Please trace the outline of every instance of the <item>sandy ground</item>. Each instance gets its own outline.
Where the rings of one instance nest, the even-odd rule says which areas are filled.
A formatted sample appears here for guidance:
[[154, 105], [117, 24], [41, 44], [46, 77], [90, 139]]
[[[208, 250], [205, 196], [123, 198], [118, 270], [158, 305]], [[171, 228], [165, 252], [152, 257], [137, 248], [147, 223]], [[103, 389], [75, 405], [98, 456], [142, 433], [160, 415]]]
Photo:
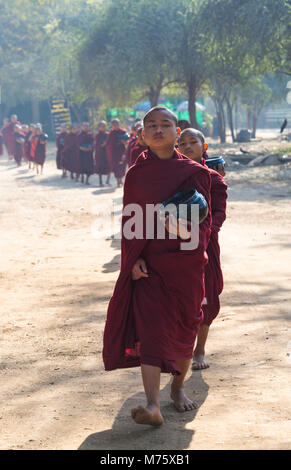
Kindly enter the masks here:
[[[291, 167], [243, 168], [228, 172], [226, 179], [229, 185], [228, 217], [220, 235], [225, 286], [221, 301], [221, 313], [211, 328], [207, 348], [210, 369], [200, 372], [190, 372], [187, 378], [186, 390], [199, 404], [198, 411], [181, 414], [177, 413], [169, 400], [170, 376], [162, 374], [161, 402], [166, 424], [157, 429], [137, 425], [130, 419], [130, 408], [145, 402], [139, 368], [104, 373], [101, 354], [103, 330], [107, 305], [118, 275], [120, 258], [119, 242], [95, 236], [98, 213], [114, 204], [121, 205], [122, 189], [98, 187], [97, 177], [93, 176], [90, 187], [60, 177], [54, 165], [54, 148], [52, 144], [44, 176], [36, 176], [24, 166], [18, 168], [4, 157], [0, 158], [0, 188], [1, 254], [0, 275], [1, 304], [0, 308], [1, 352], [0, 372], [1, 378], [0, 449], [113, 449], [177, 450], [186, 449], [289, 449], [291, 440], [290, 385], [291, 340], [288, 328], [291, 305], [290, 299]], [[270, 139], [243, 147], [275, 146], [276, 142]], [[239, 147], [228, 144], [228, 148]]]

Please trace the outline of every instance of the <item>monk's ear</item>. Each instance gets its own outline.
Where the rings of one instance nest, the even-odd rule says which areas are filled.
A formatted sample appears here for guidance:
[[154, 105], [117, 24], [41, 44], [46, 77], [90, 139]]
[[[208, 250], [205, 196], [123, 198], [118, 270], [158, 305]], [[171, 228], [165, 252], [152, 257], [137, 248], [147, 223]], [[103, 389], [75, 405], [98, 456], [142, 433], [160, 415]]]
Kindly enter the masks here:
[[177, 129], [177, 134], [179, 137], [181, 133], [181, 129], [179, 126]]
[[203, 145], [204, 151], [207, 151], [208, 147], [208, 144], [206, 143]]

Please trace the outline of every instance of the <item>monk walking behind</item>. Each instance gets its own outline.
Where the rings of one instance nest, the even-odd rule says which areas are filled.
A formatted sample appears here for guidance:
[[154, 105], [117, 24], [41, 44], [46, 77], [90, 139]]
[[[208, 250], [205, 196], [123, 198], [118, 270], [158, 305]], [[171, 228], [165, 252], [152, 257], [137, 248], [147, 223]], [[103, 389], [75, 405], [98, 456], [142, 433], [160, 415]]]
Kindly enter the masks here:
[[[204, 297], [204, 266], [207, 261], [206, 250], [210, 235], [211, 213], [199, 226], [199, 242], [197, 248], [183, 248], [182, 244], [189, 235], [183, 222], [179, 219], [175, 237], [169, 236], [176, 232], [168, 224], [169, 230], [162, 239], [156, 235], [148, 237], [144, 225], [140, 235], [134, 237], [128, 236], [128, 223], [132, 222], [126, 211], [134, 204], [140, 206], [143, 220], [149, 204], [159, 204], [182, 190], [195, 189], [202, 194], [210, 207], [210, 175], [208, 169], [180, 154], [175, 148], [178, 132], [176, 115], [164, 107], [157, 107], [150, 110], [144, 118], [144, 138], [149, 148], [139, 156], [135, 164], [127, 171], [124, 187], [122, 230], [121, 269], [108, 309], [104, 334], [103, 357], [106, 370], [140, 366], [147, 403], [132, 410], [132, 418], [136, 423], [157, 426], [164, 422], [160, 407], [160, 373], [170, 373], [174, 376], [171, 386], [171, 399], [176, 409], [181, 412], [194, 410], [198, 405], [185, 394], [184, 381], [192, 359], [195, 339], [202, 319], [201, 305]], [[135, 229], [139, 230], [139, 224], [134, 222]]]
[[78, 136], [78, 147], [80, 164], [81, 182], [84, 183], [84, 177], [86, 174], [86, 179], [85, 184], [89, 185], [89, 178], [94, 172], [93, 148], [94, 144], [94, 139], [93, 135], [89, 130], [89, 123], [83, 122], [81, 127], [81, 131]]
[[109, 185], [110, 173], [107, 153], [106, 148], [107, 139], [109, 134], [106, 129], [106, 121], [101, 121], [98, 125], [98, 131], [95, 136], [95, 171], [99, 176], [99, 183], [100, 187], [103, 187], [102, 175], [106, 175], [107, 177], [106, 184]]
[[127, 135], [126, 130], [120, 127], [120, 123], [118, 119], [113, 119], [111, 123], [112, 124], [112, 128], [107, 139], [106, 147], [110, 169], [111, 172], [113, 172], [117, 181], [117, 187], [122, 186], [122, 179], [125, 174], [126, 168], [126, 154], [125, 156], [126, 148], [126, 141], [122, 139]]
[[[192, 369], [196, 370], [208, 368], [209, 366], [205, 359], [205, 347], [210, 326], [218, 314], [220, 309], [220, 305], [219, 296], [223, 289], [223, 278], [220, 261], [220, 248], [218, 238], [218, 233], [226, 217], [227, 186], [223, 180], [221, 174], [224, 174], [223, 168], [217, 168], [222, 173], [220, 174], [215, 170], [209, 169], [211, 180], [211, 210], [212, 216], [211, 235], [207, 249], [208, 262], [205, 268], [205, 298], [202, 306], [203, 310], [203, 321], [200, 327], [197, 338], [197, 343], [195, 348]], [[184, 130], [181, 134], [179, 140], [179, 151], [194, 161], [205, 165], [207, 145], [203, 134], [199, 131], [195, 129], [190, 128]]]

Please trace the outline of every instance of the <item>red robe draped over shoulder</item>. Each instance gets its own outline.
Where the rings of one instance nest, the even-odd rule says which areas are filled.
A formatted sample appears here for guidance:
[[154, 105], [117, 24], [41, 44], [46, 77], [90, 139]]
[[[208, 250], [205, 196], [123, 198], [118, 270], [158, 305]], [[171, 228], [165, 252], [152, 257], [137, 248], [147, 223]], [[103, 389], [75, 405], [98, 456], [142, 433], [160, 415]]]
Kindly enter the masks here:
[[[138, 366], [142, 363], [160, 367], [162, 372], [181, 374], [176, 361], [191, 358], [196, 335], [202, 320], [202, 303], [204, 295], [204, 267], [207, 260], [206, 249], [210, 235], [211, 218], [210, 201], [210, 174], [206, 168], [182, 155], [175, 150], [172, 158], [168, 160], [160, 160], [150, 149], [140, 155], [136, 163], [127, 171], [124, 187], [124, 207], [132, 203], [139, 204], [145, 212], [146, 204], [160, 203], [179, 191], [194, 188], [204, 195], [209, 207], [209, 215], [200, 226], [199, 246], [194, 250], [180, 250], [181, 238], [161, 240], [157, 238], [147, 240], [144, 234], [142, 239], [128, 239], [122, 236], [121, 251], [121, 270], [108, 309], [104, 334], [103, 355], [105, 370]], [[134, 282], [131, 277], [132, 268], [139, 257], [144, 258], [150, 276]], [[130, 217], [123, 216], [123, 227]]]
[[207, 265], [205, 267], [205, 297], [207, 303], [202, 305], [203, 311], [203, 320], [202, 324], [209, 326], [218, 315], [220, 308], [219, 296], [223, 289], [223, 277], [220, 260], [220, 248], [219, 244], [218, 233], [226, 217], [227, 186], [220, 174], [214, 170], [209, 169], [211, 177], [211, 206], [212, 218], [211, 235], [207, 249], [208, 261]]
[[109, 133], [110, 132], [106, 132], [100, 131], [95, 135], [95, 171], [97, 174], [108, 175], [109, 171], [109, 166], [106, 148], [106, 143]]
[[122, 134], [126, 133], [126, 129], [119, 129], [117, 130], [111, 130], [108, 137], [106, 147], [107, 152], [110, 171], [114, 173], [115, 177], [118, 178], [123, 177], [125, 174], [126, 166], [126, 162], [122, 162], [122, 158], [125, 153], [125, 146], [120, 137]]

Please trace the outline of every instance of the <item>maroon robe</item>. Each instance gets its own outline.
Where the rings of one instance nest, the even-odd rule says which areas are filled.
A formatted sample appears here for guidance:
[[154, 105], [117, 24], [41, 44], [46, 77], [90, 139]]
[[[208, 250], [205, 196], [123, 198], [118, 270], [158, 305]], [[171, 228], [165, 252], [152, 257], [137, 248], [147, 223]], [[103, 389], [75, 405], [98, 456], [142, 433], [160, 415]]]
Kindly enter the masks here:
[[14, 146], [13, 144], [14, 150], [14, 157], [15, 161], [19, 166], [21, 163], [22, 159], [24, 156], [25, 135], [25, 133], [20, 130], [14, 133]]
[[109, 173], [109, 167], [106, 146], [101, 145], [106, 142], [109, 132], [107, 132], [99, 131], [95, 136], [95, 172], [98, 174], [104, 175], [108, 175]]
[[149, 148], [146, 146], [141, 146], [137, 141], [134, 146], [131, 149], [130, 153], [129, 166], [132, 166], [136, 161], [140, 154]]
[[[80, 173], [89, 176], [94, 173], [94, 161], [93, 156], [94, 138], [92, 133], [90, 132], [81, 131], [78, 135], [78, 151], [80, 163]], [[89, 151], [84, 151], [79, 148], [84, 145], [91, 149]]]
[[125, 153], [125, 145], [119, 137], [127, 131], [123, 129], [119, 129], [117, 130], [111, 130], [108, 137], [106, 147], [107, 152], [110, 171], [113, 172], [116, 178], [120, 178], [125, 175], [126, 165], [126, 161], [122, 162], [122, 158]]
[[79, 146], [78, 139], [78, 134], [71, 132], [66, 134], [64, 144], [64, 148], [62, 154], [61, 163], [61, 167], [73, 173], [80, 174], [80, 164], [79, 153], [78, 144]]
[[57, 145], [56, 162], [57, 169], [62, 169], [62, 153], [64, 149], [65, 137], [66, 139], [67, 132], [62, 132], [57, 136], [56, 145]]
[[220, 249], [218, 237], [218, 233], [226, 217], [227, 186], [220, 174], [214, 170], [209, 169], [211, 177], [211, 208], [212, 214], [211, 237], [207, 248], [208, 262], [205, 268], [205, 297], [207, 303], [202, 305], [203, 311], [203, 323], [209, 327], [218, 314], [220, 309], [220, 305], [219, 296], [223, 289], [223, 276], [220, 261]]
[[46, 159], [46, 143], [42, 144], [41, 145], [40, 141], [45, 135], [46, 134], [42, 134], [34, 137], [36, 144], [34, 151], [34, 162], [40, 165], [43, 165]]
[[[103, 357], [106, 370], [138, 366], [144, 364], [160, 367], [162, 372], [181, 374], [176, 361], [192, 358], [194, 342], [202, 319], [202, 310], [201, 306], [204, 296], [204, 266], [207, 261], [206, 249], [210, 235], [211, 216], [210, 203], [210, 174], [204, 167], [175, 151], [172, 159], [160, 160], [150, 149], [140, 155], [136, 163], [127, 171], [124, 188], [124, 206], [133, 203], [139, 204], [144, 210], [146, 204], [154, 204], [162, 202], [179, 191], [195, 187], [206, 198], [209, 208], [209, 215], [200, 226], [199, 246], [194, 250], [180, 250], [181, 239], [169, 239], [168, 234], [165, 240], [143, 238], [128, 240], [123, 235], [121, 247], [121, 270], [108, 309], [104, 334]], [[131, 277], [132, 268], [139, 257], [144, 258], [150, 276], [134, 282]], [[123, 216], [123, 226], [129, 217]]]
[[0, 155], [1, 157], [4, 153], [4, 141], [2, 133], [0, 131]]

